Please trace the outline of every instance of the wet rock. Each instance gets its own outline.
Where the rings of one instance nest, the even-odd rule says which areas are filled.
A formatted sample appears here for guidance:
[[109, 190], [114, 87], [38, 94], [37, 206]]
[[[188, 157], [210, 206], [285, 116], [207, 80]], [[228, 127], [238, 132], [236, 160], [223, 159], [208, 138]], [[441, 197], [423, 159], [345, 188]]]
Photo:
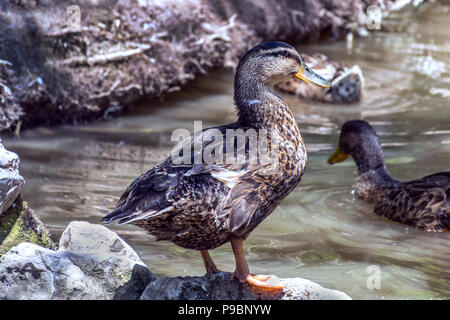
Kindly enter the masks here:
[[130, 281], [133, 269], [136, 265], [145, 266], [136, 253], [115, 233], [100, 225], [96, 225], [83, 222], [71, 222], [61, 237], [58, 251], [47, 249], [31, 243], [25, 242], [14, 247], [0, 258], [0, 299], [112, 299], [117, 288]]
[[8, 251], [8, 250], [22, 242], [31, 242], [47, 248], [55, 248], [55, 245], [51, 239], [49, 232], [25, 202], [23, 202], [19, 195], [24, 184], [24, 179], [19, 173], [19, 158], [16, 154], [5, 149], [0, 140], [0, 256]]
[[7, 209], [11, 206], [11, 205], [16, 199], [20, 193], [21, 189], [24, 184], [24, 179], [19, 173], [19, 157], [14, 153], [5, 149], [0, 138], [0, 215]]
[[281, 291], [271, 291], [255, 289], [249, 285], [245, 284], [241, 284], [236, 280], [231, 280], [231, 274], [227, 273], [221, 273], [207, 275], [200, 277], [188, 277], [160, 278], [149, 283], [142, 295], [140, 300], [164, 300], [168, 299], [175, 300], [245, 300], [266, 299], [289, 300], [343, 300], [352, 299], [347, 295], [340, 291], [325, 288], [309, 280], [298, 278], [280, 279], [285, 288]]
[[52, 240], [49, 232], [42, 222], [38, 218], [34, 213], [22, 199], [19, 196], [14, 203], [4, 212], [0, 216], [0, 256], [6, 253], [13, 247], [23, 242], [30, 242], [46, 248], [56, 249], [56, 245]]
[[294, 79], [276, 86], [281, 91], [293, 94], [303, 99], [307, 99], [331, 103], [350, 103], [360, 101], [364, 84], [364, 79], [360, 67], [357, 65], [350, 67], [336, 61], [331, 60], [323, 54], [316, 54], [311, 56], [305, 55], [303, 57], [308, 66], [312, 68], [320, 75], [331, 82], [331, 88], [325, 89], [312, 85], [300, 80]]

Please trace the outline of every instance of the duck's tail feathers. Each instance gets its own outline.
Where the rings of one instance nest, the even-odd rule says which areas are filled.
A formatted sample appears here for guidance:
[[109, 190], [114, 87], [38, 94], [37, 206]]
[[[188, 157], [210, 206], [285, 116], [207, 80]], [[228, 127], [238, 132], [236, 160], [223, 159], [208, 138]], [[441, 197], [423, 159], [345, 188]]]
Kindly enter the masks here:
[[108, 224], [114, 221], [120, 220], [122, 218], [126, 217], [128, 214], [128, 212], [124, 212], [120, 206], [112, 211], [100, 220], [100, 222], [104, 224]]
[[117, 225], [125, 224], [130, 223], [137, 220], [141, 220], [154, 218], [162, 214], [173, 210], [173, 205], [162, 210], [157, 211], [153, 210], [143, 211], [135, 211], [131, 212], [127, 211], [122, 211], [123, 209], [119, 207], [115, 209], [107, 215], [101, 219], [101, 223], [108, 224], [115, 221]]

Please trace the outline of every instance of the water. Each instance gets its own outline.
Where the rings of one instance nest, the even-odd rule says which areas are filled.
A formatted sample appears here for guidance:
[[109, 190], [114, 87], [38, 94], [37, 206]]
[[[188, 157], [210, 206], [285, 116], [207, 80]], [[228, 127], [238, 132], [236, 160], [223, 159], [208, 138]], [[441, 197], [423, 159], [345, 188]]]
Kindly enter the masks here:
[[[252, 273], [275, 273], [281, 277], [305, 277], [326, 286], [345, 291], [354, 298], [363, 299], [450, 298], [450, 233], [428, 233], [388, 221], [373, 214], [369, 206], [354, 199], [351, 189], [357, 178], [355, 166], [351, 160], [335, 166], [326, 165], [326, 159], [334, 150], [342, 123], [351, 119], [365, 119], [373, 124], [383, 143], [389, 169], [395, 178], [407, 180], [450, 168], [450, 111], [448, 102], [450, 95], [450, 20], [449, 7], [440, 7], [424, 12], [411, 13], [389, 20], [390, 33], [374, 33], [371, 37], [356, 39], [352, 51], [347, 51], [345, 41], [312, 45], [301, 45], [300, 51], [308, 53], [321, 52], [340, 61], [359, 64], [366, 77], [363, 102], [349, 106], [341, 106], [302, 101], [293, 97], [285, 96], [299, 123], [308, 151], [308, 166], [302, 182], [285, 200], [279, 208], [254, 231], [246, 242], [246, 254]], [[148, 101], [130, 111], [125, 117], [106, 122], [83, 126], [66, 126], [23, 131], [21, 139], [4, 136], [5, 146], [21, 155], [21, 172], [27, 181], [23, 195], [57, 238], [71, 220], [85, 220], [95, 223], [110, 210], [131, 180], [154, 165], [170, 151], [170, 133], [177, 128], [193, 129], [193, 120], [202, 120], [205, 127], [232, 122], [235, 118], [232, 102], [232, 74], [228, 71], [215, 71], [179, 92], [169, 95], [165, 101]], [[130, 226], [110, 226], [127, 240], [156, 274], [175, 276], [204, 274], [203, 267], [199, 253], [181, 248], [167, 242], [156, 242], [137, 227]], [[229, 244], [210, 252], [220, 269], [230, 271], [234, 270], [234, 261]], [[369, 291], [367, 267], [377, 265], [381, 272], [381, 289]]]

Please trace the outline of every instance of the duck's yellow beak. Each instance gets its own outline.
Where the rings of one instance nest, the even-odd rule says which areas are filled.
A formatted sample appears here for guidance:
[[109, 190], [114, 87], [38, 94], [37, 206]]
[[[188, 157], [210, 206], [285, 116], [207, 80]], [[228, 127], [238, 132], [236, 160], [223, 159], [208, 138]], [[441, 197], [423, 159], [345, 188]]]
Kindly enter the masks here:
[[302, 63], [301, 67], [295, 75], [294, 74], [295, 78], [302, 80], [309, 83], [313, 83], [314, 84], [325, 88], [329, 88], [331, 85], [331, 83], [311, 70], [305, 63]]
[[330, 164], [333, 164], [344, 161], [349, 157], [349, 154], [346, 154], [342, 153], [340, 147], [338, 146], [334, 153], [331, 155], [327, 162]]

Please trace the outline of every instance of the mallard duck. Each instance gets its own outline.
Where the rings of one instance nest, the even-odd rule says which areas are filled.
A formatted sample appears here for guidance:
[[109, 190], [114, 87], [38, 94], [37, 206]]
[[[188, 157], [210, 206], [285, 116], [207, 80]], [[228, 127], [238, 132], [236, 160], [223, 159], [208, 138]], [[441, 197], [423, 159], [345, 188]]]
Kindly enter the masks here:
[[332, 164], [344, 161], [351, 155], [356, 163], [359, 176], [355, 188], [355, 196], [374, 205], [375, 213], [398, 222], [431, 231], [450, 231], [450, 172], [440, 172], [413, 181], [401, 182], [394, 179], [389, 173], [385, 165], [383, 151], [376, 132], [366, 121], [354, 120], [344, 123], [340, 135], [338, 147], [332, 156], [328, 159], [328, 163]]
[[[274, 85], [293, 77], [328, 88], [329, 82], [316, 74], [304, 63], [300, 54], [290, 45], [283, 42], [264, 42], [250, 50], [241, 58], [236, 71], [234, 85], [234, 100], [238, 115], [237, 122], [227, 125], [203, 130], [184, 140], [180, 148], [160, 164], [134, 180], [121, 197], [114, 210], [103, 218], [101, 222], [131, 223], [143, 228], [158, 240], [168, 240], [182, 247], [200, 251], [207, 273], [219, 272], [208, 252], [230, 241], [236, 263], [236, 269], [233, 276], [243, 283], [247, 282], [263, 288], [281, 288], [275, 276], [251, 276], [244, 255], [243, 242], [249, 235], [279, 204], [299, 183], [306, 164], [306, 151], [294, 116], [284, 101], [274, 91]], [[227, 134], [239, 130], [246, 132], [253, 130], [257, 132], [267, 132], [268, 145], [274, 145], [274, 136], [279, 142], [275, 160], [277, 168], [273, 170], [271, 161], [250, 161], [249, 154], [251, 147], [245, 143], [243, 161], [229, 161], [224, 157], [212, 163], [206, 162], [204, 158], [196, 161], [197, 156], [213, 149], [218, 153], [223, 149], [225, 154], [234, 156], [238, 153], [236, 137]], [[183, 163], [174, 162], [174, 153], [184, 159]], [[216, 134], [215, 139], [208, 137], [212, 131]], [[200, 142], [200, 151], [196, 149], [195, 142]], [[231, 152], [224, 147], [231, 143]]]

